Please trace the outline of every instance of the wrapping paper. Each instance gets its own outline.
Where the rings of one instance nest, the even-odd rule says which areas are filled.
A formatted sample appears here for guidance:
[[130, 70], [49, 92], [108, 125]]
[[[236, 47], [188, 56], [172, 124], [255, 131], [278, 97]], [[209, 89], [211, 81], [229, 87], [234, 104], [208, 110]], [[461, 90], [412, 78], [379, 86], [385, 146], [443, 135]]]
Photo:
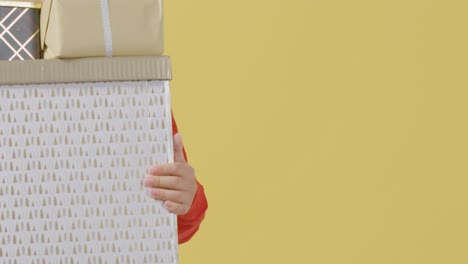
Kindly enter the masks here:
[[44, 0], [41, 16], [41, 42], [45, 59], [58, 58], [97, 57], [110, 56], [153, 56], [163, 54], [163, 5], [162, 0], [79, 0]]
[[39, 27], [39, 18], [41, 3], [37, 2], [0, 1], [0, 60], [5, 60], [9, 61], [14, 60], [22, 60], [39, 59], [41, 54]]

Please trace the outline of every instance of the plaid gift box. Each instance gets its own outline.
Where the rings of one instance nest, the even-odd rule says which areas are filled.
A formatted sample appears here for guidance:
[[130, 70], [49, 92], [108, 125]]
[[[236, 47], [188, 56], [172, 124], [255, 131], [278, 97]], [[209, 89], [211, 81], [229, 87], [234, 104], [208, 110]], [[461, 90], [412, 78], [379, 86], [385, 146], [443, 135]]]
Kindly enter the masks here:
[[0, 0], [0, 60], [18, 60], [39, 59], [41, 51], [40, 46], [39, 24], [41, 3], [39, 2], [30, 2], [2, 1]]

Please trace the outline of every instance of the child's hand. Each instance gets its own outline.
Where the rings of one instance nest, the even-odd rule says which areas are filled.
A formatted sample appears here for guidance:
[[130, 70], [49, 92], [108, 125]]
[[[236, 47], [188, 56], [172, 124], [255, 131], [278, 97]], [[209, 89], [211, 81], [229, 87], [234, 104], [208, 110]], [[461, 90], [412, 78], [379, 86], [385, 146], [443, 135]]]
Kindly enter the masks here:
[[179, 133], [174, 136], [174, 163], [151, 166], [148, 171], [149, 173], [145, 179], [144, 184], [148, 189], [148, 194], [152, 197], [158, 200], [164, 201], [164, 206], [171, 212], [178, 215], [182, 215], [188, 212], [191, 207], [192, 203], [198, 187], [197, 183], [196, 183], [194, 170], [186, 161], [184, 157], [182, 139]]

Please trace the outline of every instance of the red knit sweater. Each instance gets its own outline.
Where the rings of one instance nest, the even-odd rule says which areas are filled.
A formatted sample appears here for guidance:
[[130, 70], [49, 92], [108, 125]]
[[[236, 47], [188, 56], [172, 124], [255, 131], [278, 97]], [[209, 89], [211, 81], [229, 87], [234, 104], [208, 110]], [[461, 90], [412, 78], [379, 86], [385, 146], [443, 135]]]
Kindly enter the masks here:
[[[178, 215], [178, 236], [179, 244], [189, 241], [198, 230], [203, 219], [204, 219], [205, 213], [208, 207], [207, 200], [205, 195], [203, 186], [197, 181], [198, 189], [193, 201], [192, 205], [189, 211], [184, 215]], [[172, 117], [172, 126], [173, 134], [178, 133], [178, 128], [173, 115]], [[184, 154], [186, 160], [187, 160], [187, 156], [184, 148], [183, 150]]]

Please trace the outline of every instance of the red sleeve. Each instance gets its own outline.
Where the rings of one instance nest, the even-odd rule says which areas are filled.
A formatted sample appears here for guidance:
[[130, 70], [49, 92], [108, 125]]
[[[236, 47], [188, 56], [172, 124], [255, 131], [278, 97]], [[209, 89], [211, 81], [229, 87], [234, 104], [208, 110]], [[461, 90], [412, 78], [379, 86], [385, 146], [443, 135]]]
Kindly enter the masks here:
[[[205, 195], [203, 186], [197, 181], [198, 188], [191, 207], [188, 212], [184, 215], [178, 215], [178, 236], [179, 244], [185, 243], [191, 239], [198, 230], [202, 221], [203, 221], [206, 211], [208, 207], [207, 200]], [[178, 131], [177, 125], [173, 115], [172, 114], [172, 129], [174, 136]], [[184, 148], [183, 150], [185, 158], [188, 161], [187, 156]]]

